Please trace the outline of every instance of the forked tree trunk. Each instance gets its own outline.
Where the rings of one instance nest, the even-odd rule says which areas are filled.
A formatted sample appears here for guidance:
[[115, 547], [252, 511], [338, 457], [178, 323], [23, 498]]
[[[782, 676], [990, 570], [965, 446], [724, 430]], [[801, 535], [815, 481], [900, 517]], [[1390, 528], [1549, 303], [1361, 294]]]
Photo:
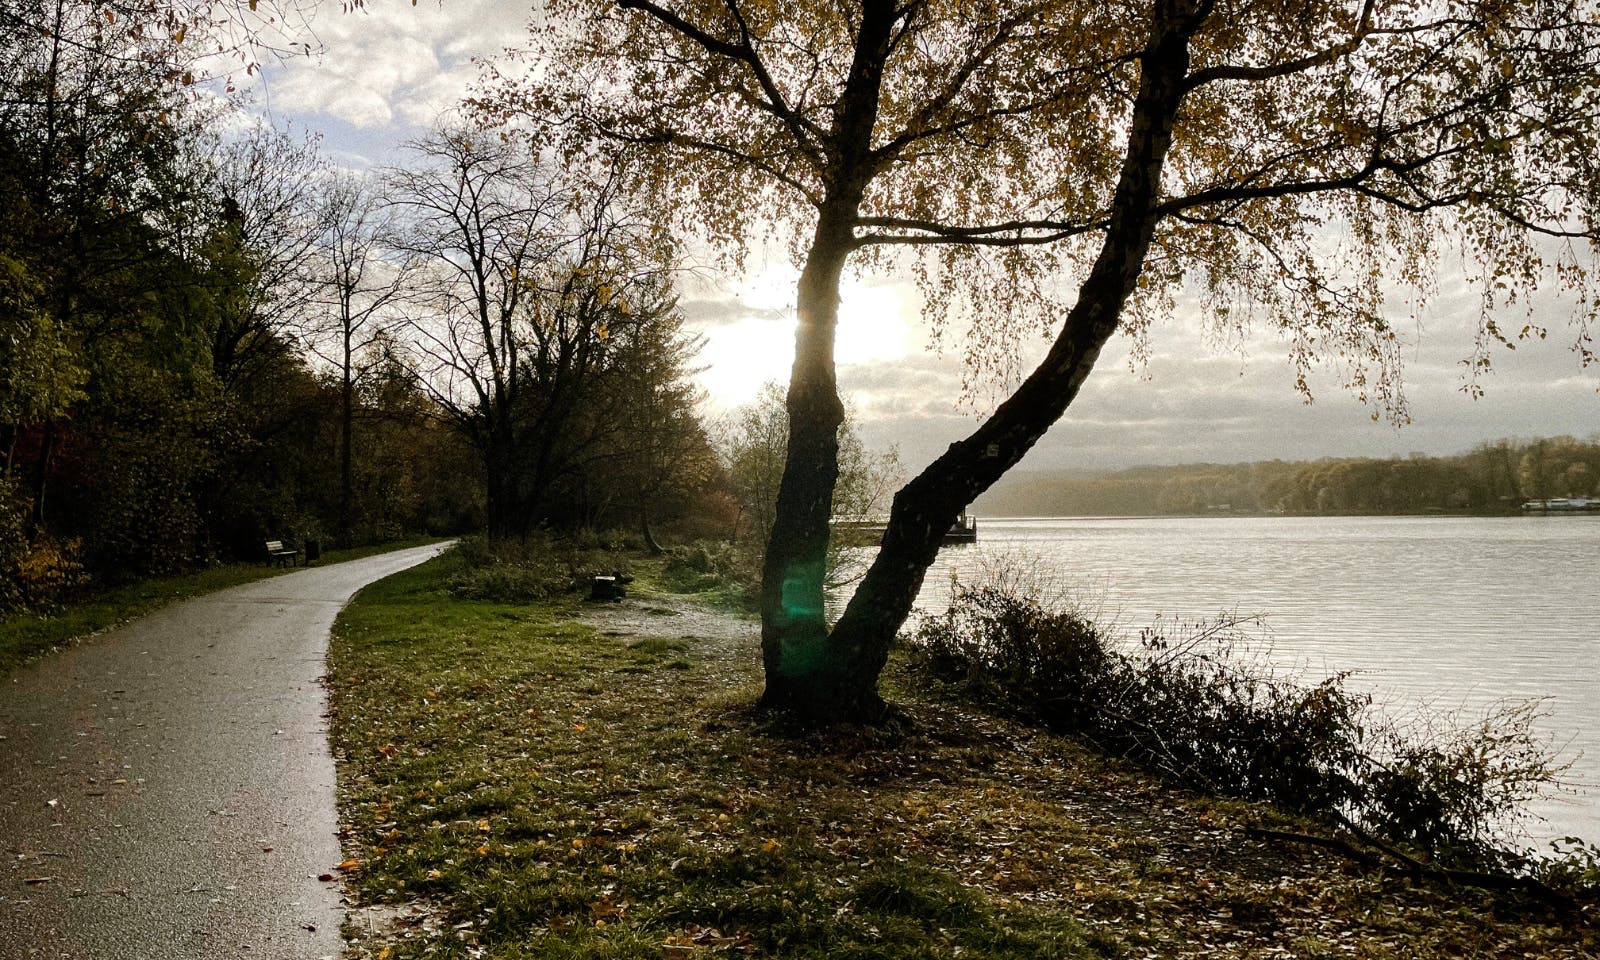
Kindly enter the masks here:
[[824, 601], [824, 582], [832, 497], [838, 474], [838, 429], [844, 418], [834, 372], [833, 351], [842, 267], [849, 251], [848, 233], [822, 224], [799, 283], [797, 350], [787, 397], [789, 424], [786, 460], [764, 562], [761, 593], [762, 643], [766, 683], [763, 706], [809, 713], [816, 694], [838, 685], [828, 653]]
[[[1189, 64], [1188, 41], [1197, 27], [1205, 4], [1187, 0], [1158, 1], [1152, 37], [1142, 57], [1140, 88], [1136, 99], [1127, 150], [1102, 248], [1048, 356], [1009, 399], [969, 437], [957, 443], [896, 494], [882, 548], [830, 636], [805, 648], [812, 652], [802, 684], [784, 676], [783, 698], [775, 698], [770, 654], [767, 701], [812, 722], [872, 722], [881, 719], [886, 708], [876, 687], [894, 637], [909, 614], [928, 567], [960, 511], [1010, 469], [1064, 413], [1092, 369], [1102, 347], [1118, 327], [1122, 311], [1137, 282], [1157, 221], [1151, 210], [1159, 196], [1161, 175]], [[791, 565], [774, 569], [770, 553], [766, 576], [793, 572]], [[819, 585], [814, 632], [822, 634]], [[764, 601], [779, 588], [787, 591], [787, 581], [781, 586], [764, 584]], [[802, 285], [802, 333], [806, 332], [805, 289]], [[790, 456], [797, 454], [792, 418]], [[786, 512], [780, 495], [780, 524]], [[823, 470], [811, 474], [819, 484]], [[798, 595], [808, 604], [813, 594]]]
[[809, 722], [825, 721], [837, 706], [832, 694], [848, 685], [830, 648], [824, 608], [824, 584], [832, 500], [838, 474], [838, 430], [844, 415], [835, 377], [834, 342], [838, 316], [840, 280], [846, 260], [855, 248], [855, 222], [873, 171], [872, 138], [878, 115], [884, 68], [898, 12], [892, 0], [863, 0], [855, 54], [839, 105], [838, 124], [832, 135], [828, 186], [797, 293], [796, 353], [786, 403], [789, 416], [787, 455], [763, 568], [761, 600], [763, 657], [766, 683], [761, 705], [798, 714]]

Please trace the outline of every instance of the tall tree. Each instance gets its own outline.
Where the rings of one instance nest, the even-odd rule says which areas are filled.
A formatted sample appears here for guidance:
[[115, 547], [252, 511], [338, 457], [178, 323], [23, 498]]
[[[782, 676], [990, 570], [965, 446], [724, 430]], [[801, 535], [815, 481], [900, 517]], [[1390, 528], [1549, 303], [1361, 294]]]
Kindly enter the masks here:
[[608, 450], [596, 472], [607, 477], [611, 493], [630, 512], [648, 551], [659, 554], [664, 551], [655, 538], [653, 523], [681, 510], [716, 473], [715, 457], [698, 412], [704, 392], [693, 382], [694, 362], [703, 345], [703, 338], [685, 333], [675, 308], [620, 343], [621, 355], [615, 357], [614, 372], [606, 388], [607, 421], [615, 428]]
[[210, 308], [210, 350], [213, 373], [223, 385], [233, 387], [281, 354], [287, 345], [316, 321], [312, 309], [320, 285], [315, 264], [327, 228], [323, 218], [335, 211], [322, 205], [323, 185], [330, 174], [319, 155], [316, 139], [258, 126], [242, 137], [217, 144], [212, 159], [214, 209], [207, 221], [215, 226], [206, 251], [210, 264], [206, 275], [212, 286]]
[[[1142, 337], [1187, 281], [1203, 292], [1210, 320], [1226, 327], [1257, 317], [1282, 330], [1304, 390], [1309, 366], [1331, 358], [1357, 393], [1404, 418], [1392, 281], [1427, 296], [1442, 253], [1458, 249], [1484, 299], [1479, 347], [1517, 338], [1496, 308], [1554, 275], [1589, 290], [1600, 203], [1596, 142], [1600, 104], [1600, 29], [1593, 0], [993, 0], [872, 0], [777, 5], [734, 0], [567, 0], [536, 26], [527, 80], [501, 73], [479, 104], [489, 116], [527, 119], [542, 136], [611, 140], [647, 154], [660, 201], [732, 248], [780, 224], [801, 262], [787, 462], [764, 573], [762, 611], [767, 704], [820, 720], [882, 715], [875, 679], [946, 529], [964, 506], [1021, 458], [1075, 398], [1106, 342], [1120, 327]], [[832, 359], [841, 275], [849, 262], [872, 264], [901, 249], [913, 253], [936, 320], [965, 315], [974, 321], [978, 365], [1009, 356], [1008, 321], [1043, 322], [1055, 331], [1048, 353], [979, 427], [924, 470], [898, 493], [881, 553], [830, 635], [823, 619], [822, 576], [841, 413]]]
[[418, 293], [409, 327], [421, 377], [458, 429], [482, 456], [487, 488], [488, 533], [492, 539], [525, 539], [552, 489], [616, 427], [614, 415], [596, 410], [596, 382], [629, 352], [626, 345], [676, 314], [671, 284], [672, 250], [668, 238], [625, 208], [616, 170], [592, 183], [561, 183], [524, 150], [491, 132], [457, 128], [418, 144], [419, 169], [394, 172], [389, 190], [407, 220], [397, 243], [426, 264], [416, 275]]
[[338, 535], [341, 546], [351, 545], [355, 507], [354, 429], [358, 394], [366, 374], [384, 365], [385, 351], [372, 349], [387, 337], [394, 307], [407, 289], [412, 261], [385, 256], [387, 237], [392, 233], [387, 203], [379, 197], [369, 182], [351, 173], [331, 177], [321, 197], [320, 234], [312, 280], [316, 301], [323, 314], [307, 339], [313, 351], [333, 365], [340, 379], [340, 476]]

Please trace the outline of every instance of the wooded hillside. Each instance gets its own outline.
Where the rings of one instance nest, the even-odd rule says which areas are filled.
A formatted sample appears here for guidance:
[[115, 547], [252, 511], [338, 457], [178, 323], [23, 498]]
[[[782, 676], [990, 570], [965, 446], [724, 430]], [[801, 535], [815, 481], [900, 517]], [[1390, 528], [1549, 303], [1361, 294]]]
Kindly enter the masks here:
[[1600, 490], [1600, 438], [1560, 437], [1527, 441], [1505, 439], [1480, 444], [1468, 452], [1444, 457], [1332, 458], [1309, 462], [1271, 461], [1235, 464], [1200, 464], [1142, 467], [1107, 473], [1025, 471], [1000, 484], [974, 505], [977, 514], [1008, 516], [1270, 514], [1315, 515], [1425, 514], [1430, 513], [1491, 514], [1517, 513], [1526, 499], [1591, 496]]

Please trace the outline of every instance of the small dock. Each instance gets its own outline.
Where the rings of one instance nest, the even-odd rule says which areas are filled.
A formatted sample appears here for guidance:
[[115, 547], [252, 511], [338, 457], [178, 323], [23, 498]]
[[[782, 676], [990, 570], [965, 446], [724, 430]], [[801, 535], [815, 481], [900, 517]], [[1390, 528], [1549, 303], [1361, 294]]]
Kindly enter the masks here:
[[1524, 512], [1552, 513], [1591, 512], [1600, 511], [1600, 499], [1584, 498], [1552, 498], [1529, 500], [1522, 503], [1521, 508]]
[[[885, 518], [838, 518], [833, 521], [833, 528], [860, 540], [864, 544], [880, 544], [888, 523]], [[962, 513], [944, 536], [942, 541], [945, 545], [975, 543], [978, 537], [978, 523], [976, 517]]]

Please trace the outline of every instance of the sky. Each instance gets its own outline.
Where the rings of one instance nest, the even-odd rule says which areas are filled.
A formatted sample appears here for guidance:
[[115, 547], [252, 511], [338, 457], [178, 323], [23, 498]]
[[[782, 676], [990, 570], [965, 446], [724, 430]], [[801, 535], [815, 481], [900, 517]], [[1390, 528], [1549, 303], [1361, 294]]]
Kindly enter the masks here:
[[[1397, 428], [1341, 390], [1333, 370], [1312, 377], [1312, 404], [1296, 392], [1287, 350], [1272, 334], [1257, 334], [1227, 348], [1210, 344], [1193, 316], [1181, 308], [1171, 322], [1154, 331], [1148, 363], [1131, 365], [1127, 340], [1112, 341], [1073, 407], [1022, 463], [1024, 469], [1110, 469], [1147, 464], [1457, 453], [1487, 439], [1600, 434], [1600, 369], [1583, 370], [1570, 348], [1575, 335], [1554, 306], [1538, 311], [1550, 329], [1550, 339], [1495, 353], [1481, 399], [1468, 396], [1462, 361], [1470, 353], [1477, 307], [1447, 280], [1432, 310], [1405, 328], [1405, 380], [1411, 423]], [[276, 123], [321, 136], [325, 153], [339, 165], [365, 169], [401, 161], [401, 144], [422, 134], [460, 100], [480, 74], [473, 58], [494, 57], [522, 40], [532, 6], [477, 0], [372, 0], [352, 13], [326, 0], [315, 8], [313, 25], [322, 55], [268, 64], [260, 79], [243, 80], [254, 110]], [[869, 447], [895, 446], [912, 472], [976, 426], [984, 410], [961, 403], [962, 363], [958, 349], [930, 350], [916, 290], [901, 278], [885, 275], [849, 277], [843, 290], [837, 355], [840, 385]], [[682, 309], [690, 326], [705, 335], [701, 378], [713, 416], [750, 401], [766, 380], [785, 381], [792, 352], [796, 270], [782, 258], [757, 254], [742, 277], [705, 269], [683, 289]], [[1502, 319], [1515, 330], [1523, 324], [1520, 314]], [[1041, 353], [1042, 340], [1025, 349]]]

